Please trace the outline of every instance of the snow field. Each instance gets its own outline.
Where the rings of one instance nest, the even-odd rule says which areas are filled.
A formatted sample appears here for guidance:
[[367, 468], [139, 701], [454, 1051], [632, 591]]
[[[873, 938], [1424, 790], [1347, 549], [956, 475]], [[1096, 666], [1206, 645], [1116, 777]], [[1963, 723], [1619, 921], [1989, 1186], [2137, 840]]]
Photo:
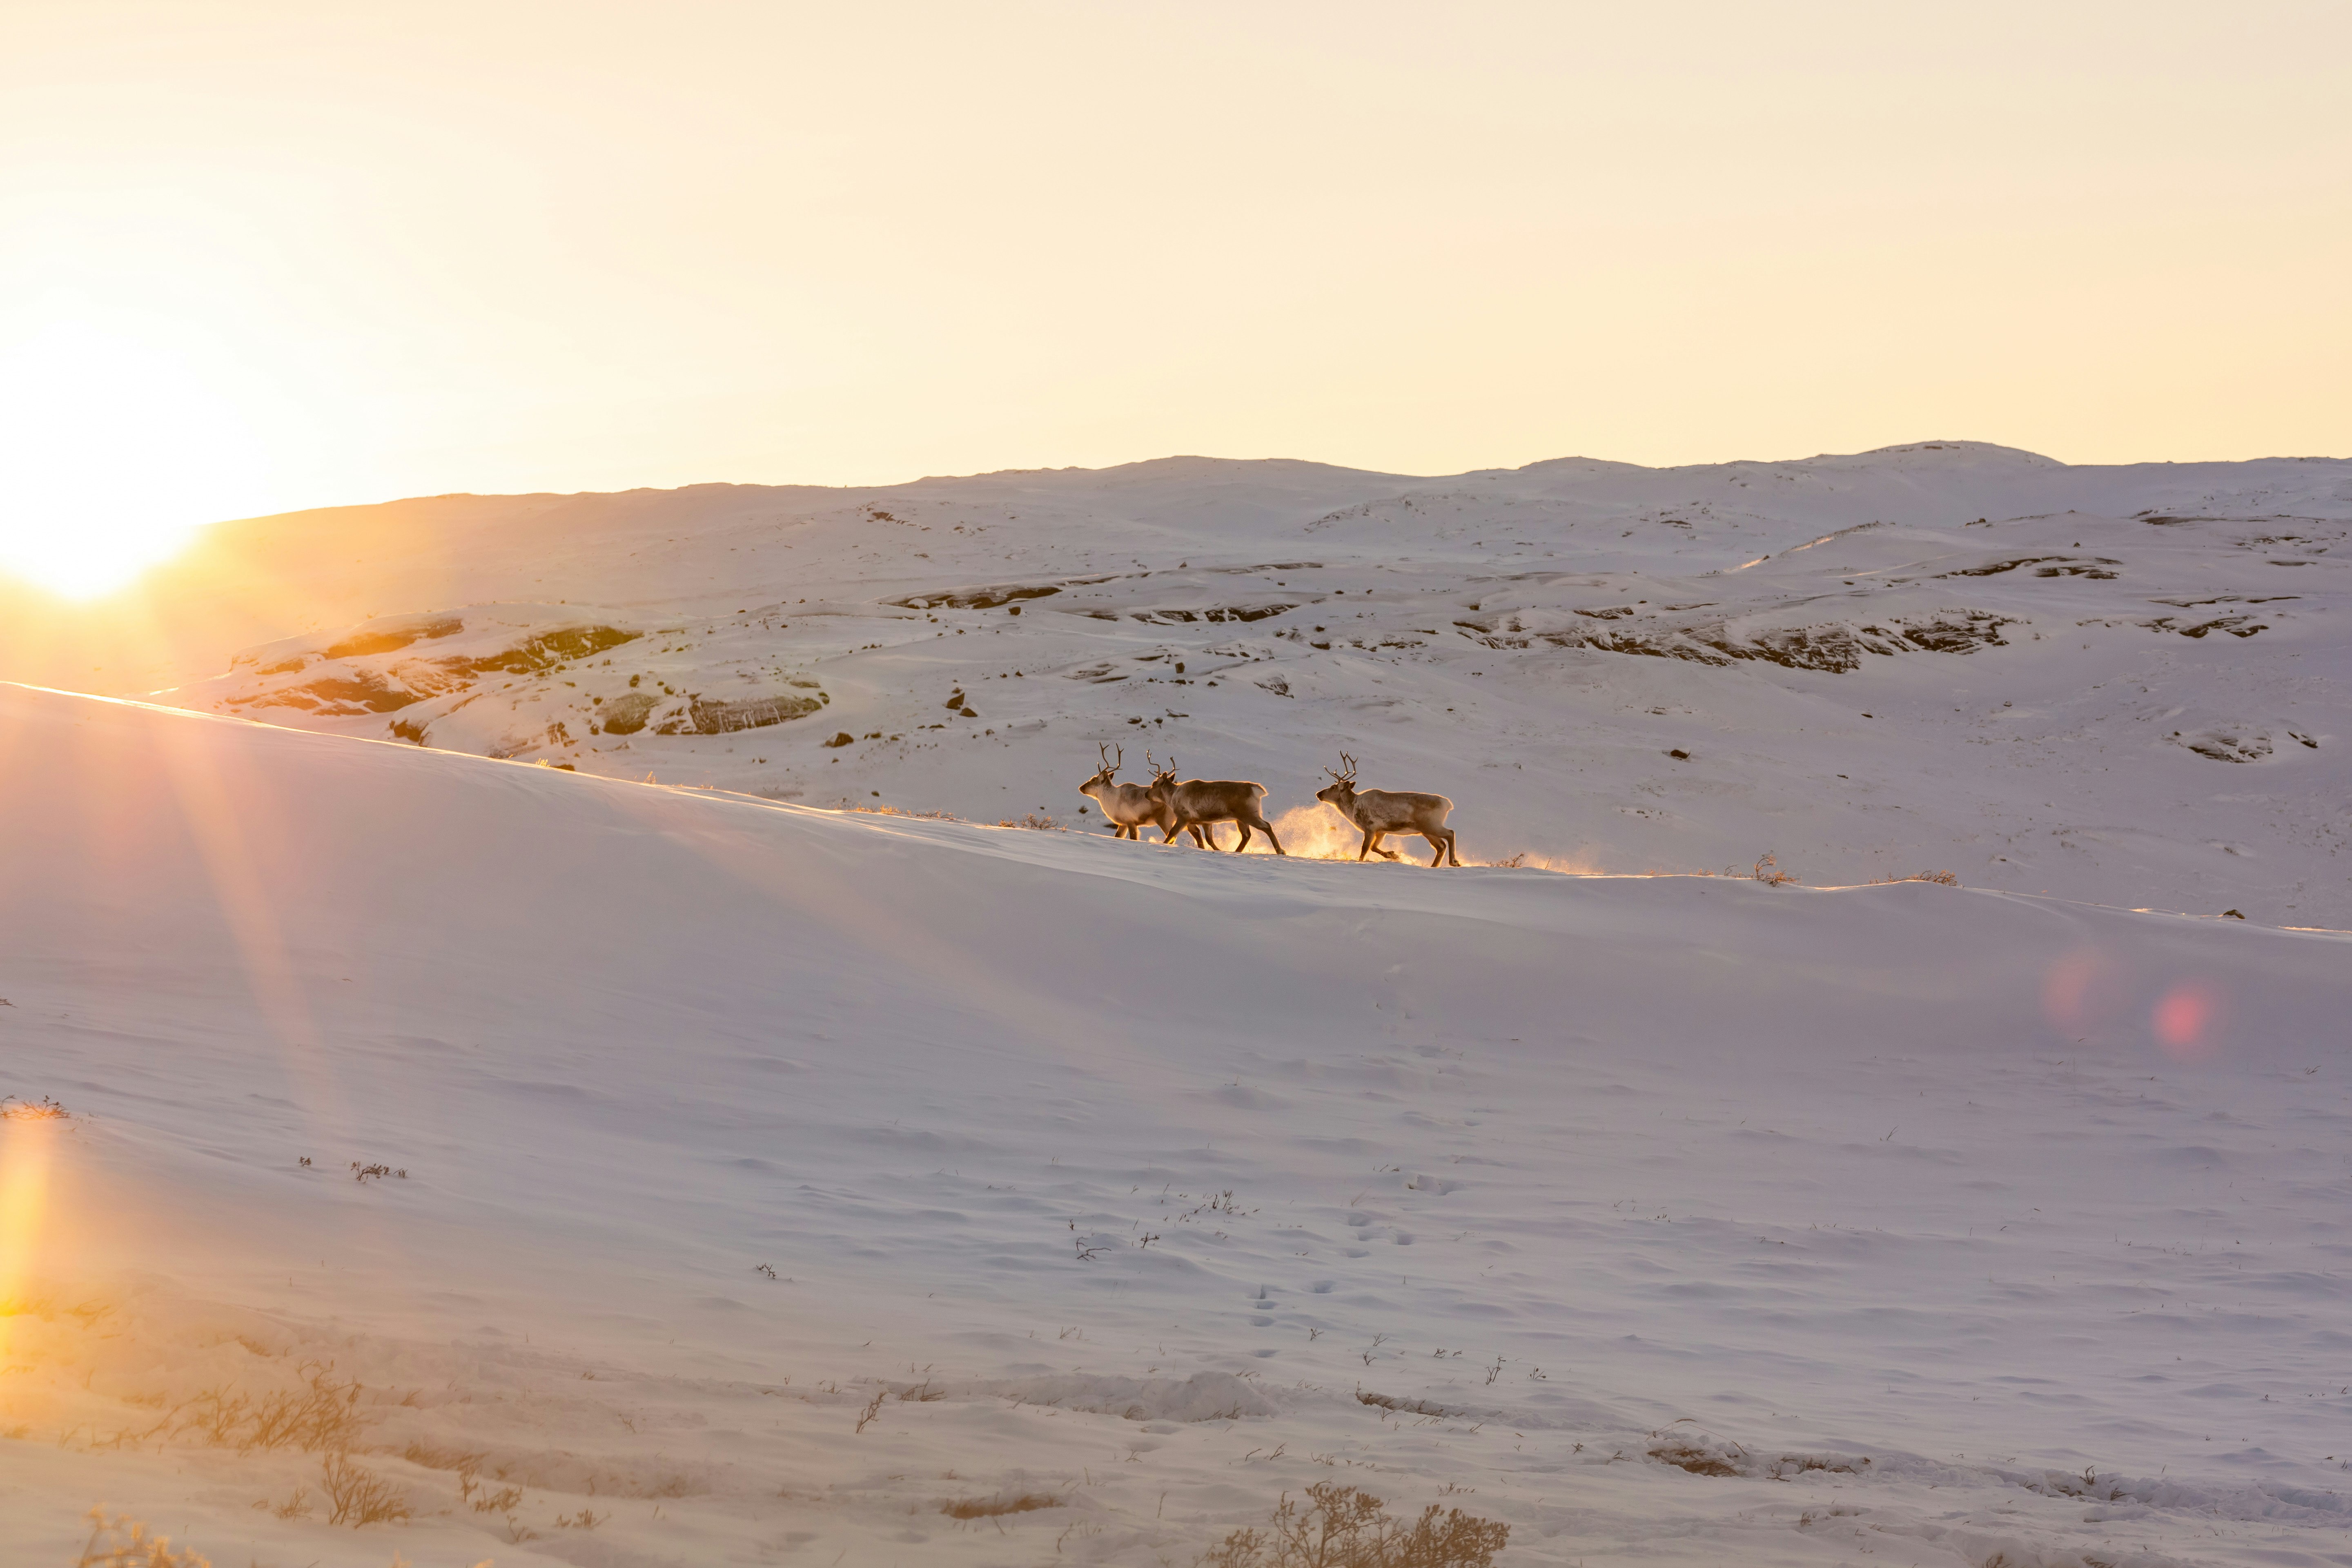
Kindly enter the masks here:
[[[2347, 1518], [2346, 939], [1915, 882], [1828, 891], [1727, 879], [1319, 864], [762, 803], [16, 688], [1, 688], [0, 1090], [71, 1115], [5, 1119], [0, 1513], [24, 1561], [67, 1561], [89, 1503], [123, 1506], [220, 1562], [303, 1563], [1182, 1562], [1319, 1479], [1506, 1521], [1517, 1562], [2323, 1563], [2341, 1558]], [[324, 1518], [319, 1453], [253, 1443], [222, 1402], [299, 1394], [320, 1377], [359, 1381], [353, 1453], [415, 1516], [356, 1531]], [[1053, 1505], [959, 1521], [940, 1505], [1028, 1496]]]

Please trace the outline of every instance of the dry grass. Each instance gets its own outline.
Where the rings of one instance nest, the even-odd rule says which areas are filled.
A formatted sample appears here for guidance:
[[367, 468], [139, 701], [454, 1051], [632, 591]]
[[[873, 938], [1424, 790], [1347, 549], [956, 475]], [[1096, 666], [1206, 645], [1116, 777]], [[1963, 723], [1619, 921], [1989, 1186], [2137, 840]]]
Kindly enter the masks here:
[[303, 1389], [253, 1397], [221, 1388], [208, 1389], [177, 1405], [146, 1432], [121, 1435], [133, 1443], [178, 1437], [243, 1452], [290, 1449], [308, 1452], [341, 1452], [354, 1446], [364, 1422], [357, 1405], [361, 1385], [354, 1380], [336, 1381], [331, 1364], [309, 1363], [302, 1369]]
[[1286, 1493], [1265, 1528], [1237, 1531], [1198, 1560], [1199, 1568], [1488, 1568], [1509, 1537], [1508, 1525], [1431, 1504], [1411, 1525], [1386, 1513], [1383, 1500], [1355, 1488], [1319, 1483], [1307, 1488], [1306, 1507]]
[[1443, 1417], [1459, 1414], [1445, 1407], [1425, 1400], [1402, 1399], [1360, 1389], [1355, 1395], [1360, 1404], [1396, 1412]]
[[1039, 831], [1066, 832], [1069, 830], [1066, 826], [1049, 816], [1030, 812], [1016, 819], [1003, 819], [996, 825], [1001, 827], [1022, 828]]
[[37, 1103], [9, 1096], [0, 1098], [0, 1120], [16, 1121], [52, 1121], [68, 1119], [69, 1114], [62, 1105], [52, 1098], [45, 1096]]
[[322, 1462], [322, 1484], [329, 1509], [328, 1522], [360, 1528], [372, 1523], [395, 1521], [411, 1518], [411, 1510], [404, 1494], [394, 1485], [351, 1461], [344, 1453], [330, 1453]]
[[1016, 1495], [943, 1500], [940, 1505], [940, 1511], [960, 1521], [987, 1518], [1055, 1508], [1063, 1505], [1063, 1499], [1044, 1493], [1020, 1493]]
[[211, 1568], [210, 1562], [192, 1550], [172, 1550], [168, 1537], [148, 1535], [146, 1526], [125, 1516], [110, 1517], [103, 1508], [95, 1508], [88, 1514], [92, 1531], [75, 1568]]

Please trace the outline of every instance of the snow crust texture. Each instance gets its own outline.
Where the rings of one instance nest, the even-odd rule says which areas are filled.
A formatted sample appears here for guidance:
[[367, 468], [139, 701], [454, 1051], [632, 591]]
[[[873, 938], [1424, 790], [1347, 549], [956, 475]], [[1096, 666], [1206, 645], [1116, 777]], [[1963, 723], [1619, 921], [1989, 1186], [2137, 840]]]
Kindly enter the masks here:
[[[1694, 539], [1601, 563], [1535, 564], [1602, 508], [1543, 500], [1545, 485], [1665, 483], [1591, 464], [1521, 473], [1525, 568], [1413, 565], [1455, 515], [1427, 489], [1305, 467], [1172, 464], [1123, 475], [955, 481], [951, 509], [740, 523], [777, 538], [944, 552], [985, 483], [1016, 498], [1133, 488], [1129, 541], [1303, 532], [1327, 565], [1064, 571], [1054, 595], [984, 606], [883, 604], [1045, 578], [975, 546], [928, 585], [902, 579], [748, 605], [740, 625], [480, 594], [240, 662], [206, 700], [342, 734], [0, 685], [0, 1534], [8, 1562], [69, 1562], [101, 1500], [226, 1564], [1183, 1563], [1318, 1480], [1364, 1487], [1405, 1517], [1436, 1502], [1511, 1527], [1499, 1563], [2341, 1563], [2352, 1519], [2346, 936], [1919, 881], [1828, 889], [1726, 876], [1592, 877], [1248, 857], [799, 805], [594, 774], [763, 765], [903, 784], [910, 805], [1049, 766], [1143, 696], [1192, 716], [1150, 738], [1254, 768], [1352, 725], [1358, 752], [1455, 796], [1463, 837], [1628, 804], [1798, 816], [1800, 759], [1833, 748], [1918, 771], [1880, 801], [2142, 803], [2098, 874], [2221, 886], [2150, 804], [2218, 822], [2211, 778], [2279, 780], [2263, 831], [2315, 889], [2326, 862], [2306, 781], [2336, 764], [2322, 693], [2330, 523], [1971, 522], [1943, 508], [1816, 544], [1675, 504]], [[815, 701], [749, 729], [572, 732], [567, 773], [434, 747], [627, 692], [633, 672], [700, 702]], [[1927, 698], [2130, 668], [2156, 689], [2112, 710], [2120, 741], [2008, 742], [1983, 708], [1930, 721]], [[2165, 612], [2260, 620], [2189, 637], [2098, 595], [2227, 574], [2294, 580], [2303, 601]], [[1894, 474], [1942, 471], [1936, 451], [1743, 476], [1883, 511]], [[579, 548], [646, 549], [643, 513], [677, 498], [544, 503]], [[1706, 794], [1636, 788], [1635, 742], [1733, 751]], [[1980, 497], [2075, 482], [2040, 458], [1962, 449]], [[1741, 655], [1850, 624], [1854, 668]], [[1180, 621], [1313, 589], [1318, 620]], [[2133, 718], [2195, 676], [2210, 721]], [[948, 731], [917, 731], [910, 688], [964, 697]], [[339, 714], [326, 678], [415, 700]], [[2243, 762], [2171, 743], [2227, 727]], [[1410, 607], [1429, 640], [1375, 655]], [[1707, 719], [1631, 707], [1676, 689]], [[821, 729], [906, 736], [823, 751]], [[1631, 654], [1591, 635], [1722, 655]]]

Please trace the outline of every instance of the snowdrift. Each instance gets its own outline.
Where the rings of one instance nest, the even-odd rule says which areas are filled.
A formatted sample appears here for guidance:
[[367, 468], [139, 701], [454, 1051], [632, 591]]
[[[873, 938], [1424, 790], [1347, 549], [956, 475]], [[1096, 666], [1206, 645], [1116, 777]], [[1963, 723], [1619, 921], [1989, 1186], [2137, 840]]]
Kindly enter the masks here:
[[[3, 1355], [0, 1502], [11, 1535], [61, 1561], [89, 1503], [131, 1504], [217, 1560], [648, 1563], [731, 1560], [1181, 1562], [1314, 1479], [1362, 1483], [1407, 1510], [1443, 1499], [1513, 1526], [1506, 1563], [1640, 1550], [1668, 1562], [1829, 1560], [1884, 1535], [1918, 1563], [2269, 1561], [2338, 1541], [2346, 1521], [2347, 939], [1914, 883], [1823, 891], [1714, 877], [1604, 878], [1206, 855], [1072, 835], [804, 808], [18, 688], [0, 688], [0, 1060]], [[357, 1532], [331, 1521], [321, 1466], [342, 1451], [412, 1517]], [[972, 1499], [1045, 1500], [971, 1523]]]

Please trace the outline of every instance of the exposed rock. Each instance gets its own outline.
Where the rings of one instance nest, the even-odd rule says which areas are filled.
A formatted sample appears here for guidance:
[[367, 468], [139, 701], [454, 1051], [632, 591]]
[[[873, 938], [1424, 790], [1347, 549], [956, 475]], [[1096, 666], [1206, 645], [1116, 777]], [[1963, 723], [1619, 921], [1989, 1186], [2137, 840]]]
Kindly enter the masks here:
[[1251, 622], [1280, 615], [1299, 607], [1298, 602], [1276, 602], [1252, 605], [1222, 605], [1195, 610], [1188, 608], [1160, 608], [1133, 612], [1130, 618], [1149, 624]]
[[616, 734], [632, 734], [643, 731], [649, 715], [661, 700], [656, 696], [640, 691], [631, 691], [604, 703], [598, 710], [603, 732]]
[[325, 674], [308, 681], [275, 687], [259, 693], [231, 695], [226, 700], [231, 706], [284, 706], [323, 716], [337, 717], [394, 711], [423, 700], [419, 694], [370, 669], [352, 669], [341, 674]]
[[927, 610], [940, 608], [991, 608], [1016, 601], [1031, 600], [1059, 594], [1062, 590], [1059, 585], [997, 585], [946, 590], [933, 593], [914, 595], [884, 603], [898, 607]]
[[324, 657], [331, 658], [362, 657], [400, 650], [408, 647], [420, 638], [443, 638], [463, 630], [464, 622], [458, 618], [441, 618], [404, 627], [363, 630], [325, 648]]
[[732, 701], [713, 701], [698, 697], [690, 698], [681, 724], [667, 720], [656, 727], [658, 732], [717, 734], [764, 727], [796, 719], [815, 711], [824, 705], [821, 700], [782, 694], [761, 696]]
[[2006, 646], [1999, 631], [2015, 620], [1979, 611], [1958, 611], [1923, 618], [1855, 626], [1842, 622], [1740, 632], [1726, 620], [1529, 630], [1517, 615], [1454, 623], [1484, 645], [1499, 649], [1517, 649], [1539, 645], [1680, 659], [1721, 667], [1741, 660], [1759, 660], [1791, 668], [1845, 674], [1859, 668], [1864, 654], [1891, 656], [1916, 651], [1966, 654], [1984, 646]]

